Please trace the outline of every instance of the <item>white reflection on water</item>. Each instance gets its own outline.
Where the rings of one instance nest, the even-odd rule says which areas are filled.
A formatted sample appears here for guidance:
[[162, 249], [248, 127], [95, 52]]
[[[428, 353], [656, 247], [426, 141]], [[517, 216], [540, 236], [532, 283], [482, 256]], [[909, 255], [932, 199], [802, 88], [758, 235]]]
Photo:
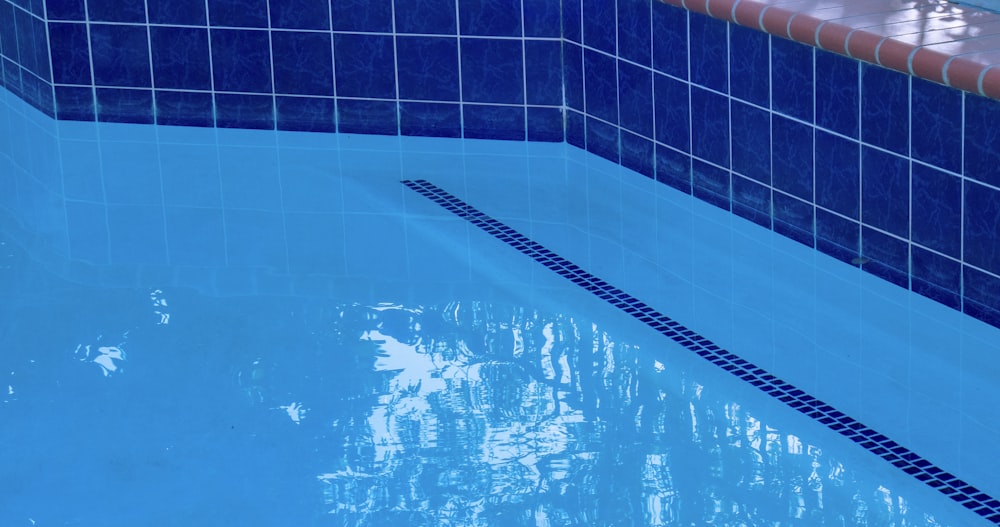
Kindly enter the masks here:
[[[337, 460], [318, 474], [327, 511], [338, 525], [677, 525], [750, 526], [843, 525], [875, 527], [938, 525], [931, 516], [910, 510], [905, 500], [877, 482], [870, 481], [800, 435], [783, 431], [702, 382], [606, 332], [597, 323], [520, 308], [457, 302], [441, 307], [409, 308], [391, 304], [341, 307], [333, 331], [343, 348], [331, 365], [345, 370], [352, 387], [328, 392], [327, 401], [309, 400], [283, 390], [281, 395], [301, 402], [279, 405], [297, 425], [303, 423], [305, 404], [325, 423], [324, 441], [339, 440]], [[253, 397], [267, 403], [270, 392], [257, 360], [250, 372]]]

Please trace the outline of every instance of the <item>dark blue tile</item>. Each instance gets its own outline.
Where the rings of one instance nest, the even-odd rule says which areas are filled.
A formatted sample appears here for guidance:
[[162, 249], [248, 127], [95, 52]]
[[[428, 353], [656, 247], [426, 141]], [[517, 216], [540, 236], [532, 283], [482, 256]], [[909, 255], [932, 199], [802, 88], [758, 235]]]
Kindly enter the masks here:
[[858, 121], [859, 117], [859, 77], [860, 65], [859, 61], [818, 49], [815, 53], [816, 69], [816, 125], [858, 139], [859, 130]]
[[400, 131], [402, 135], [445, 137], [462, 137], [461, 118], [461, 107], [457, 104], [449, 104], [410, 102], [400, 102], [399, 110], [400, 118]]
[[0, 51], [2, 51], [3, 55], [13, 60], [19, 60], [17, 46], [17, 38], [15, 22], [15, 9], [12, 4], [4, 3], [0, 3]]
[[983, 272], [968, 266], [963, 266], [963, 288], [965, 299], [963, 311], [979, 319], [996, 326], [1000, 327], [1000, 313], [998, 309], [1000, 305], [1000, 278]]
[[458, 0], [459, 18], [459, 26], [461, 35], [488, 36], [503, 36], [518, 37], [522, 36], [521, 21], [521, 0]]
[[273, 62], [274, 88], [276, 93], [283, 94], [318, 95], [334, 96], [333, 60], [329, 33], [277, 31], [271, 33], [272, 55], [278, 59]]
[[620, 163], [620, 146], [619, 131], [618, 127], [604, 123], [589, 116], [586, 121], [587, 131], [586, 130], [587, 147], [587, 151], [616, 163]]
[[912, 110], [911, 119], [916, 125], [912, 131], [912, 157], [941, 168], [955, 172], [960, 172], [962, 168], [962, 146], [961, 142], [962, 122], [962, 101], [963, 95], [961, 91], [914, 77], [911, 82], [911, 90]]
[[88, 85], [92, 84], [87, 28], [85, 24], [63, 23], [49, 23], [49, 33], [52, 46], [52, 70], [54, 82], [62, 84], [79, 84]]
[[202, 0], [146, 0], [149, 19], [150, 24], [198, 25], [203, 26], [207, 25], [207, 15], [206, 2]]
[[813, 48], [797, 42], [780, 38], [772, 39], [771, 56], [772, 108], [776, 111], [813, 123], [814, 66], [813, 61]]
[[524, 104], [524, 77], [522, 40], [512, 40], [470, 38], [461, 38], [461, 47], [462, 95], [464, 101], [515, 104]]
[[108, 227], [106, 207], [103, 205], [72, 201], [67, 201], [65, 205], [70, 246], [70, 255], [73, 260], [86, 262], [101, 265], [109, 263]]
[[909, 217], [909, 164], [906, 159], [865, 146], [862, 149], [862, 184], [861, 188], [862, 204], [862, 218], [865, 224], [879, 228], [901, 237], [908, 237]]
[[210, 127], [214, 125], [214, 117], [213, 98], [211, 93], [203, 92], [171, 91], [163, 91], [157, 90], [155, 96], [157, 124], [166, 125], [189, 126]]
[[111, 264], [165, 264], [167, 259], [162, 206], [108, 205], [107, 212]]
[[396, 0], [394, 9], [396, 33], [451, 35], [457, 35], [456, 10], [456, 0]]
[[211, 48], [215, 91], [267, 93], [272, 92], [270, 44], [267, 31], [211, 29]]
[[734, 174], [732, 178], [732, 202], [733, 212], [742, 217], [767, 228], [771, 228], [771, 188], [750, 179]]
[[562, 23], [563, 39], [578, 44], [582, 44], [582, 0], [562, 0]]
[[726, 22], [700, 14], [692, 13], [689, 18], [690, 56], [690, 68], [691, 82], [708, 88], [727, 93], [729, 88], [728, 69], [728, 63], [727, 26]]
[[730, 92], [733, 96], [766, 108], [770, 106], [770, 35], [755, 29], [732, 24], [729, 26], [730, 36], [730, 52], [729, 63], [731, 82]]
[[141, 89], [96, 88], [96, 99], [98, 113], [97, 117], [99, 121], [145, 124], [153, 124], [153, 101], [152, 90]]
[[224, 128], [240, 128], [274, 130], [273, 98], [271, 96], [242, 94], [227, 94], [215, 93], [216, 117], [216, 126]]
[[55, 92], [56, 114], [58, 119], [89, 121], [93, 121], [96, 119], [94, 102], [94, 93], [93, 88], [87, 87], [75, 87], [55, 86]]
[[208, 37], [208, 30], [203, 28], [164, 27], [151, 26], [150, 31], [150, 40], [152, 47], [153, 72], [157, 88], [197, 90], [211, 90], [212, 84]]
[[526, 96], [528, 104], [561, 106], [563, 102], [562, 86], [564, 81], [561, 74], [562, 62], [561, 52], [562, 54], [561, 42], [554, 40], [524, 40]]
[[692, 163], [691, 170], [692, 190], [694, 196], [710, 203], [725, 210], [730, 210], [731, 192], [730, 172], [695, 159]]
[[557, 38], [561, 36], [561, 22], [560, 18], [561, 4], [559, 0], [534, 0], [523, 3], [524, 37], [548, 37]]
[[582, 18], [583, 22], [583, 44], [589, 47], [612, 54], [616, 54], [616, 29], [617, 25], [615, 3], [605, 0], [583, 0]]
[[863, 141], [903, 155], [908, 154], [909, 125], [908, 121], [909, 99], [909, 78], [905, 74], [868, 64], [862, 64], [861, 115], [861, 129]]
[[584, 112], [583, 54], [583, 50], [581, 46], [565, 42], [562, 44], [563, 54], [563, 73], [564, 79], [563, 83], [565, 92], [565, 102], [568, 107]]
[[49, 20], [85, 21], [86, 19], [85, 0], [46, 0], [46, 13]]
[[923, 249], [915, 245], [911, 248], [912, 274], [912, 287], [913, 291], [946, 305], [954, 309], [961, 309], [961, 264], [957, 261]]
[[584, 116], [580, 113], [571, 110], [567, 110], [566, 115], [566, 142], [571, 145], [582, 149], [586, 149], [586, 128]]
[[164, 211], [166, 236], [170, 254], [170, 264], [183, 266], [222, 267], [226, 266], [226, 239], [223, 213], [221, 209], [177, 207], [166, 207]]
[[21, 85], [23, 99], [37, 109], [50, 117], [54, 117], [54, 109], [55, 103], [51, 84], [42, 80], [35, 76], [23, 72]]
[[973, 95], [965, 95], [965, 176], [996, 186], [1000, 186], [1000, 150], [997, 146], [1000, 142], [1000, 129], [997, 125], [1000, 121], [1000, 101]]
[[860, 208], [860, 144], [854, 141], [830, 134], [821, 130], [816, 130], [816, 174], [815, 179], [816, 201], [818, 205], [842, 214], [858, 220]]
[[[269, 23], [267, 16], [268, 9], [266, 0], [207, 0], [208, 4], [209, 22], [211, 26], [218, 27], [222, 26], [227, 27], [267, 28]], [[213, 35], [213, 47], [214, 45], [214, 33]]]
[[860, 224], [856, 222], [817, 208], [816, 213], [816, 248], [822, 252], [847, 263], [851, 263], [860, 255]]
[[729, 167], [730, 123], [729, 100], [724, 96], [692, 86], [691, 93], [692, 154], [706, 160], [725, 167]]
[[772, 184], [776, 188], [808, 201], [813, 201], [813, 127], [775, 114], [772, 118]]
[[962, 210], [962, 182], [960, 178], [914, 162], [912, 168], [912, 205], [914, 214], [912, 218], [911, 235], [914, 242], [956, 258], [960, 258]]
[[586, 110], [588, 114], [612, 123], [618, 124], [618, 109], [616, 61], [612, 58], [587, 48], [584, 52], [584, 63]]
[[810, 203], [782, 193], [773, 192], [773, 229], [777, 232], [809, 247], [815, 247], [814, 224], [814, 206]]
[[734, 100], [731, 107], [732, 117], [732, 167], [735, 172], [766, 184], [771, 185], [771, 136], [770, 125], [771, 117], [768, 111]]
[[653, 139], [653, 96], [652, 73], [648, 70], [623, 61], [618, 61], [618, 79], [620, 126], [647, 138]]
[[146, 23], [145, 3], [144, 0], [87, 0], [88, 15], [90, 22]]
[[964, 200], [964, 256], [963, 260], [967, 263], [996, 274], [1000, 274], [1000, 243], [998, 243], [998, 218], [1000, 218], [1000, 191], [969, 181], [965, 183]]
[[392, 33], [392, 0], [337, 0], [331, 2], [332, 12], [333, 30], [341, 31]]
[[682, 79], [688, 79], [688, 11], [680, 8], [658, 2], [653, 2], [652, 11], [653, 27], [657, 29], [652, 34], [653, 46], [653, 68], [658, 71]]
[[330, 30], [330, 16], [328, 0], [270, 0], [269, 12], [272, 28], [297, 29]]
[[529, 106], [527, 109], [527, 136], [529, 141], [560, 142], [564, 141], [565, 137], [563, 119], [563, 109], [559, 108], [539, 107], [533, 107]]
[[276, 121], [278, 130], [306, 131], [311, 132], [336, 132], [335, 119], [335, 102], [334, 98], [310, 97], [286, 97], [278, 96], [275, 101], [276, 105]]
[[394, 67], [394, 45], [392, 36], [334, 33], [334, 49], [336, 72], [336, 92], [339, 97], [358, 97], [391, 99], [396, 97], [396, 81]]
[[15, 95], [20, 96], [23, 92], [21, 84], [21, 68], [11, 60], [4, 58], [3, 61], [3, 85]]
[[647, 67], [651, 66], [651, 8], [652, 2], [641, 0], [621, 0], [617, 2], [619, 56], [623, 58]]
[[524, 107], [496, 105], [487, 105], [465, 104], [463, 108], [464, 126], [464, 137], [482, 139], [525, 140], [526, 133], [525, 126], [525, 116]]
[[35, 51], [40, 42], [46, 40], [44, 32], [36, 38], [34, 27], [32, 21], [33, 17], [25, 11], [17, 10], [14, 13], [15, 28], [16, 30], [17, 55], [20, 66], [33, 73], [38, 74], [39, 70], [39, 65]]
[[906, 241], [885, 234], [868, 227], [862, 226], [862, 255], [866, 258], [866, 262], [862, 265], [863, 269], [901, 287], [909, 288], [909, 248]]
[[230, 267], [244, 267], [265, 268], [277, 271], [285, 270], [287, 261], [284, 224], [282, 214], [278, 212], [271, 212], [247, 210], [227, 210], [225, 218], [227, 262]]
[[654, 74], [654, 116], [656, 140], [686, 152], [690, 152], [690, 119], [689, 88], [687, 84], [660, 74]]
[[50, 57], [49, 40], [46, 31], [47, 31], [46, 22], [38, 18], [32, 18], [31, 22], [34, 35], [35, 43], [33, 50], [36, 67], [34, 71], [41, 79], [47, 83], [52, 83], [52, 78], [50, 63]]
[[654, 144], [651, 139], [622, 131], [621, 134], [621, 164], [625, 167], [651, 178], [655, 178], [654, 167]]
[[398, 129], [397, 104], [390, 101], [375, 101], [338, 99], [338, 130], [343, 133], [355, 133], [385, 135], [398, 135]]
[[401, 36], [396, 38], [396, 51], [398, 59], [398, 75], [399, 97], [403, 99], [442, 101], [459, 101], [458, 49], [458, 39], [453, 37], [411, 37]]

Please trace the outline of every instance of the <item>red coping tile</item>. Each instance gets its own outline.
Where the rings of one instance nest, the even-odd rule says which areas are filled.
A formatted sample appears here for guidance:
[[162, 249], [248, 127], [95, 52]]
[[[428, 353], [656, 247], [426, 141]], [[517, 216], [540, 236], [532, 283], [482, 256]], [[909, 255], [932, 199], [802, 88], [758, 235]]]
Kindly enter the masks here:
[[801, 13], [792, 17], [788, 25], [788, 33], [792, 40], [807, 44], [813, 46], [817, 46], [817, 31], [824, 21], [821, 19]]
[[691, 11], [703, 14], [710, 15], [707, 8], [708, 0], [683, 0], [684, 7]]
[[883, 38], [880, 34], [870, 32], [866, 29], [853, 29], [850, 33], [847, 38], [846, 48], [849, 56], [872, 63], [877, 63], [877, 49]]
[[816, 41], [822, 49], [843, 55], [849, 56], [847, 49], [847, 40], [852, 28], [834, 23], [821, 24], [816, 37]]
[[915, 47], [914, 45], [886, 37], [884, 37], [877, 49], [877, 53], [876, 62], [882, 66], [909, 74], [909, 58]]
[[733, 5], [741, 0], [708, 0], [708, 10], [710, 15], [717, 18], [729, 21], [733, 21]]
[[913, 75], [939, 83], [944, 84], [943, 69], [945, 64], [951, 56], [926, 47], [921, 47], [913, 50], [909, 57], [909, 73]]
[[1000, 51], [994, 51], [989, 53], [975, 54], [968, 56], [959, 56], [952, 59], [945, 67], [945, 79], [948, 85], [963, 90], [979, 93], [980, 74], [982, 74], [1000, 59]]
[[1000, 67], [994, 65], [985, 71], [981, 78], [979, 94], [996, 99], [1000, 99]]
[[761, 29], [759, 25], [760, 16], [763, 10], [769, 7], [767, 4], [748, 0], [743, 0], [735, 5], [733, 16], [735, 22], [743, 26], [757, 29]]

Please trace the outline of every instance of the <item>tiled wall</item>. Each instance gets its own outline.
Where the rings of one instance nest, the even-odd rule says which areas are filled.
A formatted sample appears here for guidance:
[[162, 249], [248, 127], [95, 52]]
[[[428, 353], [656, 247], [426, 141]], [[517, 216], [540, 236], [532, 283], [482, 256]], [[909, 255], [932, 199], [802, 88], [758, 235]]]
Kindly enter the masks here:
[[35, 106], [61, 118], [206, 126], [560, 141], [564, 139], [848, 262], [859, 262], [866, 271], [1000, 326], [1000, 131], [1000, 103], [649, 0], [145, 0], [0, 0], [0, 45], [5, 86]]
[[[3, 0], [0, 11], [6, 86], [42, 109], [67, 119], [205, 126], [392, 134], [481, 137], [561, 141], [563, 134], [559, 0], [479, 0], [147, 0], [45, 0], [46, 22], [42, 22], [42, 0]], [[52, 48], [50, 76], [46, 47], [32, 44], [43, 40], [47, 29]], [[45, 99], [47, 81], [56, 86]]]
[[564, 58], [567, 111], [566, 140], [847, 262], [861, 264], [864, 270], [998, 326], [1000, 321], [1000, 103], [657, 2], [564, 0]]

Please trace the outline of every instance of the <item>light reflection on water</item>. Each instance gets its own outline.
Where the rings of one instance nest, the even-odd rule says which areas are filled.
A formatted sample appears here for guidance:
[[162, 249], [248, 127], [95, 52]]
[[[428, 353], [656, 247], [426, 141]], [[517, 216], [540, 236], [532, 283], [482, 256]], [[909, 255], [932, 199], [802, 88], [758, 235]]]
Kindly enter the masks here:
[[[737, 403], [712, 392], [712, 388], [651, 358], [650, 354], [605, 332], [597, 323], [559, 314], [544, 314], [530, 309], [473, 302], [456, 302], [436, 307], [410, 308], [393, 304], [342, 306], [330, 334], [345, 361], [325, 365], [340, 368], [337, 383], [319, 399], [302, 398], [292, 383], [270, 386], [258, 363], [242, 373], [241, 385], [255, 403], [287, 413], [292, 420], [343, 446], [337, 462], [318, 473], [325, 509], [337, 525], [703, 525], [726, 526], [846, 525], [858, 526], [937, 525], [933, 518], [909, 509], [909, 503], [876, 483], [860, 480], [848, 467], [805, 440], [767, 425]], [[309, 377], [285, 372], [285, 379]]]

